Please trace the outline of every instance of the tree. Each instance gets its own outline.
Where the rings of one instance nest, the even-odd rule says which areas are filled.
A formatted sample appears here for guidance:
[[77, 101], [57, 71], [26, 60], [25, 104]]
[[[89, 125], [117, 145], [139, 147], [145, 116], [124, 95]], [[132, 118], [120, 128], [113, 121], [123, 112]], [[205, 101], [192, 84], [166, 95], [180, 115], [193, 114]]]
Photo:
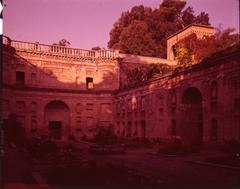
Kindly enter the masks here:
[[98, 127], [96, 131], [96, 133], [94, 137], [94, 140], [97, 144], [102, 145], [107, 145], [112, 144], [117, 142], [117, 136], [114, 132], [113, 128], [111, 127]]
[[93, 50], [97, 51], [103, 49], [101, 47], [97, 46], [94, 47], [93, 46], [91, 50]]
[[123, 30], [121, 35], [120, 38], [119, 46], [122, 51], [126, 53], [139, 55], [150, 56], [155, 55], [156, 53], [156, 49], [155, 44], [150, 33], [148, 31], [148, 27], [146, 23], [142, 21], [139, 21], [135, 20], [127, 27]]
[[196, 16], [194, 14], [194, 10], [190, 7], [184, 9], [186, 2], [181, 0], [164, 0], [161, 5], [157, 9], [153, 9], [146, 7], [142, 5], [138, 6], [134, 6], [130, 11], [123, 12], [121, 16], [113, 26], [112, 30], [110, 32], [110, 39], [108, 43], [108, 48], [116, 49], [123, 53], [128, 53], [140, 55], [162, 57], [166, 57], [166, 41], [167, 37], [181, 29], [186, 26], [192, 23], [198, 23], [205, 24], [209, 25], [209, 21], [208, 14], [203, 12]]
[[54, 45], [66, 47], [70, 47], [71, 43], [65, 39], [61, 39], [58, 43], [54, 43], [51, 45]]
[[195, 18], [193, 8], [191, 7], [189, 7], [185, 9], [182, 13], [182, 20], [185, 25], [189, 25], [194, 22]]

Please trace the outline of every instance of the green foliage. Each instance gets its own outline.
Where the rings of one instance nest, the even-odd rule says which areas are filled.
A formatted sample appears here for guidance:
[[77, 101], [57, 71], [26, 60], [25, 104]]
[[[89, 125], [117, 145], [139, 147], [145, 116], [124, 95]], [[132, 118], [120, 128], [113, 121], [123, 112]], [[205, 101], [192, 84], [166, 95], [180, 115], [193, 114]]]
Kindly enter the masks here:
[[204, 38], [200, 39], [197, 38], [196, 34], [193, 34], [179, 41], [176, 46], [178, 48], [184, 48], [187, 50], [180, 49], [178, 53], [178, 57], [177, 58], [181, 65], [184, 61], [185, 63], [189, 61], [190, 61], [190, 56], [194, 57], [194, 61], [198, 62], [202, 60], [204, 58], [218, 51], [220, 51], [226, 48], [235, 44], [239, 43], [239, 39], [240, 35], [233, 32], [236, 31], [232, 28], [229, 28], [224, 30], [218, 29], [214, 36], [205, 36]]
[[72, 44], [70, 42], [65, 39], [61, 39], [58, 43], [54, 43], [51, 45], [56, 45], [66, 47], [68, 47]]
[[188, 48], [181, 47], [177, 47], [176, 52], [176, 56], [179, 66], [183, 67], [187, 67], [192, 65], [193, 61], [192, 59], [192, 55], [190, 51], [191, 50], [186, 49]]
[[93, 50], [97, 51], [103, 49], [101, 47], [97, 46], [94, 47], [93, 46], [91, 50]]
[[134, 86], [139, 84], [143, 82], [155, 78], [153, 77], [159, 74], [163, 74], [168, 72], [172, 70], [172, 67], [166, 64], [145, 64], [143, 65], [142, 65], [133, 69], [130, 69], [127, 73], [127, 80], [128, 86]]
[[156, 47], [151, 35], [149, 32], [148, 27], [146, 23], [142, 21], [138, 21], [136, 20], [132, 22], [131, 23], [131, 24], [126, 27], [123, 31], [120, 37], [120, 41], [119, 44], [123, 52], [127, 53], [132, 54], [140, 55], [151, 56], [154, 54], [156, 54]]
[[121, 16], [118, 20], [113, 26], [113, 28], [110, 32], [110, 39], [108, 43], [108, 47], [111, 48], [116, 49], [123, 53], [128, 53], [146, 56], [166, 57], [166, 41], [167, 37], [181, 29], [186, 26], [192, 23], [200, 23], [209, 25], [209, 21], [208, 14], [204, 13], [201, 13], [197, 16], [194, 15], [194, 10], [190, 7], [184, 9], [186, 2], [178, 0], [164, 0], [161, 5], [157, 9], [153, 9], [146, 7], [142, 5], [133, 7], [130, 11], [123, 12]]

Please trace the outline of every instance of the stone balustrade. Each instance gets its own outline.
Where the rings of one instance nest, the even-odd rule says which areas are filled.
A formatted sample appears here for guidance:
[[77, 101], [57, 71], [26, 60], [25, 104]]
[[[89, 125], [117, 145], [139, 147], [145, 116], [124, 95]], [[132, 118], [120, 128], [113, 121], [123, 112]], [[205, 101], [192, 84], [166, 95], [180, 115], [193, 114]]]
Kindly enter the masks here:
[[3, 44], [12, 46], [13, 47], [17, 50], [24, 50], [32, 52], [38, 52], [54, 54], [59, 55], [63, 55], [79, 57], [102, 58], [113, 58], [117, 57], [117, 53], [111, 50], [100, 50], [98, 51], [81, 49], [64, 47], [65, 46], [53, 45], [48, 45], [37, 43], [28, 42], [13, 40], [5, 36], [3, 36]]

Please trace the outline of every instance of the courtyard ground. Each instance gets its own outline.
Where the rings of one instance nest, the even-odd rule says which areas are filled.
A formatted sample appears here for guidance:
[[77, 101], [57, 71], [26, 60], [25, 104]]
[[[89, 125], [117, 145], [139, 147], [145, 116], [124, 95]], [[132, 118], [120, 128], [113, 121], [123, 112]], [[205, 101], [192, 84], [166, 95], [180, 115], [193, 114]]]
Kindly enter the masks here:
[[[147, 188], [148, 186], [152, 188], [240, 188], [240, 168], [229, 166], [216, 166], [205, 161], [208, 158], [225, 156], [226, 154], [222, 152], [212, 151], [201, 151], [201, 153], [184, 156], [171, 156], [160, 154], [156, 154], [157, 149], [128, 149], [126, 153], [122, 154], [106, 155], [93, 155], [88, 152], [89, 143], [74, 143], [77, 149], [76, 154], [79, 158], [70, 165], [63, 162], [54, 178], [49, 176], [53, 166], [47, 162], [39, 161], [31, 157], [26, 150], [10, 147], [6, 150], [3, 161], [3, 175], [4, 189], [40, 189], [44, 188], [53, 189], [76, 187], [78, 183], [80, 188], [85, 188], [89, 187], [100, 188], [101, 185], [104, 189], [108, 186], [111, 188], [119, 186], [122, 188], [132, 187], [129, 180], [130, 178], [138, 179], [139, 187]], [[84, 162], [94, 162], [92, 168], [82, 168], [86, 171], [78, 172], [79, 163], [83, 167]], [[106, 169], [97, 168], [103, 165], [111, 166], [114, 171], [106, 171]], [[76, 177], [68, 180], [66, 175], [70, 176]], [[112, 177], [116, 180], [106, 179], [106, 177]], [[65, 183], [63, 187], [57, 183]], [[154, 179], [154, 185], [149, 181]], [[72, 184], [76, 181], [76, 185]], [[83, 186], [80, 182], [84, 182]]]

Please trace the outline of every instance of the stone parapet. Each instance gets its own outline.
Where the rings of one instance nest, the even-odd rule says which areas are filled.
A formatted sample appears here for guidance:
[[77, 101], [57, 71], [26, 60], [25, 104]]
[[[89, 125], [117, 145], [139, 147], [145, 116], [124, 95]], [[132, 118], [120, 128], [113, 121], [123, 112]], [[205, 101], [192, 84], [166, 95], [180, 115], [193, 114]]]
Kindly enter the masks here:
[[49, 45], [41, 44], [37, 42], [36, 43], [28, 42], [13, 40], [5, 36], [3, 38], [3, 44], [12, 46], [13, 47], [18, 51], [25, 51], [34, 53], [38, 53], [56, 55], [70, 57], [77, 57], [96, 58], [116, 58], [117, 56], [115, 52], [111, 50], [98, 50], [100, 51], [89, 50], [74, 48], [70, 48], [62, 46], [56, 45]]

